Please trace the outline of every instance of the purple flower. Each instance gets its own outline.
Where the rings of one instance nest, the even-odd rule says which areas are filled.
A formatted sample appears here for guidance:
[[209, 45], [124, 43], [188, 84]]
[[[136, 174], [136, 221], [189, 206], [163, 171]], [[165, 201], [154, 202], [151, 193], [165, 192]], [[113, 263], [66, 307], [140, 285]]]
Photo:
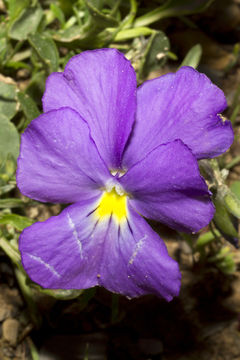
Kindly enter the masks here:
[[207, 186], [199, 172], [197, 159], [216, 157], [227, 150], [233, 141], [233, 134], [230, 122], [222, 120], [219, 114], [227, 107], [224, 95], [206, 76], [189, 67], [182, 67], [176, 74], [172, 73], [147, 82], [137, 89], [135, 72], [130, 63], [121, 53], [113, 48], [82, 52], [70, 60], [63, 73], [54, 73], [49, 76], [43, 98], [44, 114], [33, 120], [22, 136], [20, 155], [18, 160], [17, 183], [22, 193], [31, 198], [44, 202], [73, 204], [64, 209], [61, 214], [44, 222], [36, 223], [23, 231], [19, 244], [24, 267], [32, 280], [47, 288], [82, 289], [100, 285], [111, 291], [134, 297], [149, 293], [155, 294], [169, 300], [179, 292], [181, 278], [177, 263], [169, 257], [165, 244], [147, 223], [144, 217], [159, 221], [177, 230], [187, 232], [197, 231], [208, 224], [215, 212]]

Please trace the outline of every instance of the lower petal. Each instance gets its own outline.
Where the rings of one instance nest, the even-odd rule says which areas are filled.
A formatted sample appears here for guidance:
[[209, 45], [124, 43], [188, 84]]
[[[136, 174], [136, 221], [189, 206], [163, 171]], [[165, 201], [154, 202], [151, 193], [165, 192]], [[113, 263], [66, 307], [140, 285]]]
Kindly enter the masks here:
[[113, 223], [109, 226], [109, 231], [102, 258], [102, 264], [99, 273], [101, 276], [98, 283], [111, 291], [126, 295], [130, 298], [147, 294], [154, 294], [169, 301], [179, 293], [181, 276], [177, 262], [172, 259], [168, 254], [167, 249], [163, 241], [152, 229], [145, 220], [130, 207], [128, 208], [128, 220], [117, 230]]
[[96, 224], [89, 215], [96, 205], [96, 197], [94, 200], [86, 201], [69, 206], [58, 216], [50, 218], [44, 222], [38, 222], [27, 228], [23, 231], [20, 237], [19, 248], [21, 253], [23, 266], [31, 279], [45, 288], [60, 289], [82, 289], [91, 287], [97, 285], [97, 275], [102, 248], [104, 239], [96, 238], [96, 234], [94, 231]]
[[109, 290], [132, 298], [138, 296], [151, 293], [169, 300], [178, 294], [180, 286], [180, 275], [177, 263], [168, 256], [166, 247], [161, 239], [150, 227], [147, 222], [129, 207], [127, 211], [127, 218], [120, 221], [111, 216], [101, 218], [95, 210], [101, 201], [98, 197], [93, 200], [78, 203], [67, 208], [59, 215], [41, 223], [37, 223], [24, 230], [21, 235], [19, 244], [23, 265], [31, 279], [46, 288], [59, 289], [83, 289], [98, 285], [103, 286]]

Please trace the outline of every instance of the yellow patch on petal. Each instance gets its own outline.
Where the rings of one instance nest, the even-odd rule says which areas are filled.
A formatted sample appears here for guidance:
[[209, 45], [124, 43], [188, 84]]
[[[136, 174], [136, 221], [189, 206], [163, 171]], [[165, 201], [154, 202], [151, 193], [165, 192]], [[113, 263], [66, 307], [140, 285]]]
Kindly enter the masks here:
[[104, 218], [112, 216], [119, 222], [123, 221], [126, 219], [127, 215], [127, 194], [119, 195], [114, 188], [109, 192], [104, 192], [101, 199], [98, 207], [96, 210], [95, 214], [96, 214], [98, 218]]

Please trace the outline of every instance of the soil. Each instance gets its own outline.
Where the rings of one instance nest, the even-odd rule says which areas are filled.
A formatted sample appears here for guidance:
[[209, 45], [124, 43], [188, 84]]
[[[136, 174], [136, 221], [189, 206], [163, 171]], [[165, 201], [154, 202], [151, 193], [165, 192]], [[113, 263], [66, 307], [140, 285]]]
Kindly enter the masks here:
[[187, 247], [177, 240], [166, 239], [167, 244], [170, 254], [179, 261], [182, 273], [182, 286], [180, 296], [169, 303], [154, 296], [145, 296], [137, 299], [129, 300], [120, 296], [118, 306], [112, 307], [113, 303], [117, 298], [106, 290], [99, 288], [86, 307], [81, 298], [65, 301], [58, 301], [48, 296], [42, 295], [35, 298], [42, 324], [40, 329], [33, 328], [29, 309], [26, 305], [17, 286], [11, 265], [6, 257], [2, 253], [0, 269], [1, 276], [0, 295], [0, 360], [32, 360], [30, 349], [34, 341], [38, 349], [40, 360], [76, 360], [81, 359], [98, 360], [109, 359], [118, 360], [122, 359], [131, 360], [203, 360], [207, 359], [218, 360], [240, 360], [240, 253], [235, 250], [235, 259], [238, 269], [234, 275], [226, 276], [213, 267], [200, 266], [198, 263], [194, 264], [192, 256]]

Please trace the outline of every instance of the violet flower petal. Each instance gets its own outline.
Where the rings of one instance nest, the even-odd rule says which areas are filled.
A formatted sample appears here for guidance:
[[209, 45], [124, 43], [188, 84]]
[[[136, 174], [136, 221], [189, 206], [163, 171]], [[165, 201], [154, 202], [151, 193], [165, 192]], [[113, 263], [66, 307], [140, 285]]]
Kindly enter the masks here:
[[180, 274], [177, 263], [169, 257], [165, 244], [151, 228], [146, 221], [131, 209], [128, 210], [129, 216], [128, 220], [118, 225], [111, 217], [105, 220], [101, 219], [97, 220], [93, 211], [96, 207], [97, 199], [72, 205], [67, 208], [57, 217], [52, 217], [44, 222], [34, 224], [22, 232], [19, 245], [23, 265], [31, 279], [44, 287], [55, 289], [85, 289], [99, 284], [107, 289], [131, 297], [152, 293], [165, 298], [169, 301], [178, 294], [180, 286]]
[[81, 202], [70, 206], [63, 210], [60, 215], [54, 216], [43, 222], [36, 223], [25, 229], [21, 234], [19, 240], [19, 249], [21, 253], [23, 266], [31, 279], [45, 288], [58, 289], [82, 289], [91, 287], [97, 285], [97, 273], [104, 239], [95, 239], [94, 229], [96, 222], [90, 221], [88, 215], [94, 208], [97, 198]]
[[99, 154], [94, 142], [89, 135], [89, 129], [87, 124], [80, 116], [77, 112], [69, 108], [62, 108], [44, 114], [35, 119], [31, 123], [22, 135], [20, 153], [18, 160], [17, 179], [17, 183], [21, 193], [33, 199], [45, 202], [64, 203], [76, 202], [83, 199], [88, 199], [101, 193], [99, 188], [104, 185], [111, 176]]
[[180, 139], [187, 144], [194, 154], [198, 159], [215, 157], [223, 153], [229, 148], [233, 141], [233, 132], [231, 124], [229, 120], [223, 120], [219, 114], [226, 108], [226, 101], [223, 92], [208, 79], [206, 75], [200, 73], [190, 67], [183, 67], [175, 74], [171, 73], [146, 82], [138, 88], [137, 97], [137, 112], [134, 130], [124, 156], [123, 165], [128, 168], [146, 155], [152, 150], [159, 145], [176, 139]]
[[130, 202], [137, 212], [148, 218], [159, 221], [175, 229], [186, 232], [191, 232], [198, 231], [209, 223], [214, 214], [214, 208], [210, 199], [209, 192], [206, 183], [200, 175], [197, 161], [188, 147], [179, 140], [159, 146], [151, 152], [142, 160], [129, 169], [127, 173], [118, 179], [126, 192], [130, 193], [132, 197]]
[[152, 229], [144, 219], [129, 206], [128, 211], [128, 224], [117, 229], [114, 223], [110, 223], [108, 235], [102, 258], [102, 262], [100, 274], [99, 284], [111, 291], [123, 294], [130, 298], [146, 294], [154, 294], [169, 301], [175, 296], [179, 295], [181, 276], [177, 262], [171, 258], [168, 254], [166, 246], [161, 238]]
[[127, 141], [133, 125], [136, 107], [136, 76], [130, 62], [119, 52], [115, 49], [99, 49], [101, 50], [86, 51], [72, 58], [65, 67], [64, 73], [54, 73], [49, 76], [46, 83], [46, 90], [43, 97], [43, 107], [45, 112], [53, 109], [57, 109], [63, 106], [67, 106], [76, 110], [88, 123], [90, 127], [92, 136], [102, 157], [110, 169], [116, 169], [120, 167], [123, 150]]

